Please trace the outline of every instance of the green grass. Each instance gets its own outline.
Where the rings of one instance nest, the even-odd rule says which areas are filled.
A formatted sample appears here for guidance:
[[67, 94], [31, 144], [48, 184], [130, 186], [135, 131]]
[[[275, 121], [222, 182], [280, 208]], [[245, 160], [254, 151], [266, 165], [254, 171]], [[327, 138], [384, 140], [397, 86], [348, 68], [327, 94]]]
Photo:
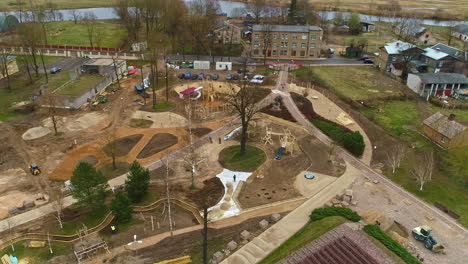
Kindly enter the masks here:
[[[96, 74], [81, 74], [78, 79], [69, 83], [55, 92], [60, 95], [77, 96], [81, 95], [84, 92], [90, 89], [100, 82], [104, 78], [100, 75]], [[68, 82], [70, 78], [69, 74], [64, 72], [64, 73], [55, 74], [55, 76], [61, 76], [56, 79], [52, 79], [49, 83], [51, 89], [53, 87], [55, 89]]]
[[20, 114], [14, 113], [9, 112], [3, 113], [0, 112], [0, 122], [4, 122], [10, 119], [15, 118], [23, 115]]
[[153, 121], [144, 119], [131, 119], [130, 122], [130, 127], [135, 128], [150, 128], [153, 123]]
[[366, 236], [369, 241], [370, 241], [379, 248], [389, 257], [397, 264], [405, 264], [406, 262], [404, 261], [397, 255], [392, 251], [389, 249], [378, 240], [372, 236], [364, 232], [363, 232]]
[[271, 264], [276, 263], [282, 259], [292, 254], [296, 251], [300, 249], [310, 242], [314, 240], [336, 227], [342, 224], [346, 221], [343, 217], [336, 216], [332, 216], [324, 219], [312, 222], [307, 223], [302, 229], [295, 234], [284, 243], [272, 252], [265, 258], [257, 264]]
[[26, 258], [30, 261], [27, 263], [36, 264], [43, 263], [47, 261], [56, 256], [67, 255], [73, 253], [73, 243], [63, 243], [51, 242], [51, 246], [53, 251], [53, 254], [50, 253], [48, 245], [43, 248], [26, 248], [23, 242], [18, 242], [14, 244], [15, 251], [12, 251], [11, 246], [0, 252], [0, 256], [3, 256], [5, 254], [12, 255], [18, 258], [20, 262]]
[[468, 109], [452, 109], [444, 108], [431, 104], [431, 108], [434, 113], [439, 112], [440, 112], [446, 115], [447, 116], [453, 113], [454, 114], [456, 115], [456, 121], [464, 123], [467, 123], [468, 121]]
[[128, 172], [130, 164], [129, 164], [125, 162], [116, 162], [116, 167], [114, 170], [112, 163], [107, 164], [100, 168], [99, 170], [107, 180], [109, 180], [122, 175]]
[[28, 100], [30, 95], [33, 91], [41, 86], [44, 82], [41, 73], [38, 78], [33, 75], [33, 81], [31, 84], [26, 73], [18, 73], [10, 77], [11, 81], [12, 93], [8, 92], [6, 88], [6, 82], [0, 86], [0, 112], [5, 113], [7, 108], [14, 103], [23, 101]]
[[[50, 22], [46, 25], [48, 34], [47, 44], [51, 45], [84, 46], [91, 46], [87, 31], [87, 25], [80, 23], [75, 24], [73, 21], [61, 21], [59, 22]], [[120, 24], [115, 20], [98, 20], [94, 28], [96, 35], [92, 46], [115, 48], [120, 47], [127, 36], [126, 28]]]
[[[63, 58], [64, 57], [52, 56], [44, 56], [43, 58], [46, 65], [50, 63], [52, 63], [58, 60]], [[25, 58], [23, 57], [27, 57], [24, 55], [15, 55], [17, 58], [17, 62], [18, 66], [25, 65]], [[42, 63], [41, 59], [39, 58], [37, 59], [39, 60], [38, 62]], [[42, 64], [40, 66], [42, 69]], [[29, 61], [29, 58], [28, 59]]]
[[362, 100], [385, 97], [392, 95], [400, 95], [400, 91], [405, 88], [401, 83], [384, 74], [373, 67], [366, 67], [362, 66], [356, 67], [330, 66], [322, 67], [303, 67], [295, 71], [296, 76], [300, 80], [308, 81], [312, 80], [342, 96], [350, 98], [354, 100]]
[[219, 161], [224, 168], [235, 171], [241, 171], [248, 172], [253, 171], [261, 165], [265, 161], [266, 157], [264, 151], [256, 147], [248, 145], [246, 147], [246, 153], [241, 156], [240, 153], [240, 145], [232, 146], [223, 149], [219, 155]]
[[[49, 233], [64, 235], [72, 235], [76, 234], [78, 230], [82, 228], [84, 223], [88, 229], [92, 228], [96, 226], [102, 222], [107, 214], [109, 213], [109, 210], [106, 206], [105, 208], [97, 209], [93, 211], [89, 212], [84, 212], [83, 215], [78, 218], [71, 221], [64, 222], [61, 230], [57, 223], [53, 223], [52, 229]], [[77, 209], [80, 210], [85, 210], [83, 209]]]
[[153, 106], [153, 110], [158, 111], [165, 111], [169, 109], [173, 106], [173, 103], [169, 101], [170, 102], [163, 101], [159, 101], [161, 100], [157, 101], [155, 106]]

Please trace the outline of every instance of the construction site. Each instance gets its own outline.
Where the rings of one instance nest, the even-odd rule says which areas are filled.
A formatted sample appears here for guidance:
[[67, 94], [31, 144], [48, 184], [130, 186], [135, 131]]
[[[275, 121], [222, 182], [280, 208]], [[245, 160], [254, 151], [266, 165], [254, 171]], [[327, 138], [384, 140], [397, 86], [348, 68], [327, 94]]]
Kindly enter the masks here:
[[[399, 215], [408, 211], [401, 204], [412, 205], [410, 201], [395, 195], [377, 180], [362, 174], [353, 161], [334, 145], [309, 130], [299, 115], [308, 111], [321, 115], [353, 131], [362, 131], [367, 146], [359, 161], [369, 165], [372, 155], [372, 145], [363, 130], [342, 110], [323, 96], [310, 88], [287, 84], [287, 71], [276, 71], [272, 77], [278, 79], [277, 86], [249, 87], [259, 94], [258, 110], [247, 127], [248, 145], [257, 149], [263, 157], [255, 167], [239, 171], [225, 165], [224, 151], [240, 143], [242, 126], [230, 96], [242, 89], [242, 82], [176, 80], [166, 89], [156, 90], [156, 101], [169, 105], [164, 110], [153, 110], [151, 87], [143, 93], [136, 88], [150, 71], [145, 67], [139, 73], [116, 82], [78, 110], [42, 108], [10, 123], [0, 123], [0, 137], [4, 143], [0, 147], [0, 257], [20, 253], [20, 263], [201, 263], [203, 218], [203, 206], [208, 206], [208, 252], [211, 263], [254, 263], [260, 261], [307, 223], [312, 210], [319, 207], [347, 207], [361, 214], [366, 224], [378, 224], [417, 256], [433, 254], [423, 251], [424, 246], [411, 241], [410, 231], [416, 224], [416, 217], [406, 220]], [[118, 226], [111, 211], [93, 212], [73, 206], [74, 200], [70, 193], [69, 182], [79, 162], [89, 163], [102, 173], [114, 194], [123, 189], [130, 164], [135, 161], [150, 170], [150, 184], [148, 194], [141, 204], [131, 206], [133, 218], [126, 226]], [[354, 233], [363, 224], [350, 228], [341, 226], [310, 247], [325, 256], [329, 237], [344, 256], [355, 254], [366, 263], [401, 263], [388, 256], [361, 234]], [[429, 215], [424, 222], [431, 225], [441, 242], [450, 244], [442, 230], [448, 230]], [[63, 209], [61, 215], [62, 224], [58, 224], [55, 209], [60, 202]], [[430, 264], [442, 259], [441, 254], [425, 258]], [[465, 254], [452, 244], [447, 246], [456, 254]], [[379, 209], [383, 204], [395, 208], [384, 211]], [[262, 241], [259, 251], [248, 250]], [[287, 258], [281, 263], [299, 263]], [[334, 234], [347, 233], [341, 239]], [[295, 105], [296, 112], [291, 111], [291, 103]], [[357, 243], [361, 248], [352, 251]]]

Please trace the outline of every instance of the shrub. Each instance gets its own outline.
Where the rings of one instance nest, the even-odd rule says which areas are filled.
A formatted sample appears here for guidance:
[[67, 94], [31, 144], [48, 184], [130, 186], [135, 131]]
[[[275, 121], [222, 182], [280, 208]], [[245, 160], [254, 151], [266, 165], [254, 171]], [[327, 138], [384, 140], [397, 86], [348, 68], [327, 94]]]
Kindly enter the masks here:
[[353, 132], [346, 130], [340, 126], [334, 123], [323, 120], [319, 120], [314, 118], [310, 118], [310, 122], [318, 128], [324, 133], [335, 141], [342, 145], [347, 150], [355, 156], [360, 156], [364, 153], [365, 145], [364, 140], [361, 134], [357, 131]]
[[404, 261], [409, 264], [421, 264], [421, 262], [419, 261], [412, 255], [402, 246], [396, 241], [391, 238], [391, 237], [381, 230], [379, 226], [375, 225], [367, 225], [364, 227], [364, 231], [378, 240], [397, 255]]
[[351, 221], [356, 222], [360, 221], [361, 219], [360, 215], [348, 208], [332, 207], [324, 207], [322, 208], [318, 208], [314, 209], [310, 216], [311, 220], [313, 221], [317, 221], [327, 217], [334, 216], [341, 216]]

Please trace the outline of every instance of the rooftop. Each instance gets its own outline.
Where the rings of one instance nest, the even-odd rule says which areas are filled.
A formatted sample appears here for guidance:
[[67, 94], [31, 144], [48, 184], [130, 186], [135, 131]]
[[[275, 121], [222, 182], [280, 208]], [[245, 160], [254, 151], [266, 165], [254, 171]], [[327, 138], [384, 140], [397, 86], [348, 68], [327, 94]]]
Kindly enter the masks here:
[[417, 74], [420, 78], [422, 80], [427, 84], [454, 84], [452, 83], [459, 84], [468, 84], [468, 78], [464, 76], [466, 75], [455, 73], [424, 73], [420, 74]]
[[315, 26], [310, 26], [290, 25], [263, 25], [255, 24], [257, 25], [253, 25], [253, 31], [268, 31], [268, 30], [272, 32], [296, 32], [298, 33], [303, 32], [301, 33], [312, 31], [319, 31], [323, 30], [319, 27]]
[[425, 32], [427, 29], [424, 27], [420, 25], [419, 21], [414, 19], [410, 19], [410, 20], [405, 21], [397, 25], [396, 27], [402, 30], [403, 34], [409, 36], [418, 36]]
[[423, 125], [424, 124], [430, 127], [446, 137], [451, 139], [452, 138], [458, 135], [463, 132], [466, 128], [465, 126], [459, 123], [454, 120], [448, 120], [450, 119], [446, 116], [445, 116], [439, 112], [438, 112], [423, 121]]
[[464, 35], [468, 35], [468, 24], [460, 24], [456, 26], [455, 27], [455, 31], [461, 33], [466, 34]]
[[417, 46], [414, 45], [406, 42], [400, 41], [395, 41], [397, 42], [390, 43], [386, 43], [384, 47], [386, 51], [389, 55], [397, 55], [404, 51]]
[[425, 53], [423, 53], [423, 55], [435, 60], [439, 60], [448, 56], [450, 56], [450, 55], [446, 53], [436, 49], [432, 48], [428, 48], [424, 49]]
[[457, 49], [447, 45], [440, 43], [437, 44], [431, 47], [431, 49], [438, 50], [449, 55], [454, 57], [458, 57], [461, 53], [461, 51]]
[[[111, 59], [93, 59], [90, 61], [85, 63], [84, 65], [104, 66], [113, 66], [113, 60]], [[124, 61], [122, 60], [116, 60], [117, 63], [120, 64]]]

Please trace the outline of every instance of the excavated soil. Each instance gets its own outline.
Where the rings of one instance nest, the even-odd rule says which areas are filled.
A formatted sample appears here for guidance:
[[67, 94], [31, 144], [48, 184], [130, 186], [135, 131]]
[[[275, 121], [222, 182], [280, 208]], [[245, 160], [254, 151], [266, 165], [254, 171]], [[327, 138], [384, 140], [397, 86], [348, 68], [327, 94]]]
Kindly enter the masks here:
[[216, 205], [223, 196], [224, 194], [224, 187], [220, 179], [216, 177], [203, 181], [203, 188], [194, 191], [190, 191], [186, 197], [196, 204], [199, 208], [203, 208], [204, 203], [209, 207]]
[[148, 142], [141, 152], [137, 155], [137, 159], [142, 159], [147, 158], [157, 153], [174, 145], [178, 143], [178, 138], [175, 136], [171, 134], [165, 133], [158, 133], [153, 136]]
[[213, 130], [209, 128], [201, 127], [203, 128], [193, 128], [192, 131], [193, 135], [198, 136], [196, 137], [201, 137], [211, 132]]
[[96, 156], [92, 155], [91, 155], [89, 156], [88, 156], [80, 161], [81, 162], [85, 162], [90, 164], [94, 166], [99, 162], [99, 161]]
[[126, 156], [140, 140], [143, 136], [143, 134], [135, 134], [137, 135], [132, 135], [121, 138], [118, 139], [106, 145], [103, 149], [103, 150], [108, 156], [112, 156], [112, 144], [115, 144], [115, 156]]

